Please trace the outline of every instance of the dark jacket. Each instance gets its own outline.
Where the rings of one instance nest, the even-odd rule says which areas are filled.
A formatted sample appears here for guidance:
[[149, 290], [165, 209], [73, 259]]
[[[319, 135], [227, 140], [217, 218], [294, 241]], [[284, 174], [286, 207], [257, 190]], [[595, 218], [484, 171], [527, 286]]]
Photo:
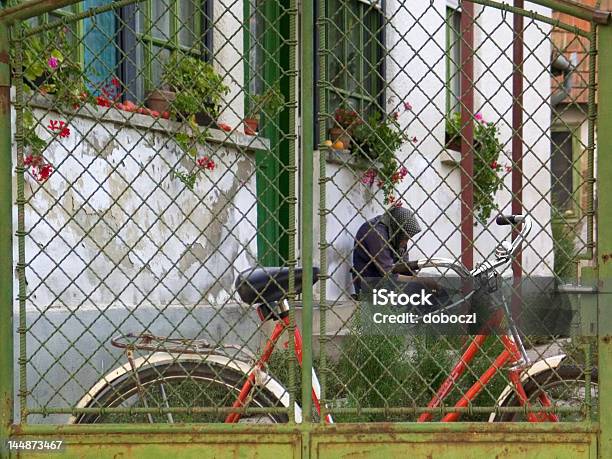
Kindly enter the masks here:
[[398, 257], [393, 249], [389, 240], [389, 231], [386, 225], [381, 222], [381, 215], [364, 223], [356, 233], [353, 251], [353, 266], [352, 271], [355, 293], [359, 293], [361, 289], [361, 279], [382, 277], [391, 272], [394, 264], [398, 261]]

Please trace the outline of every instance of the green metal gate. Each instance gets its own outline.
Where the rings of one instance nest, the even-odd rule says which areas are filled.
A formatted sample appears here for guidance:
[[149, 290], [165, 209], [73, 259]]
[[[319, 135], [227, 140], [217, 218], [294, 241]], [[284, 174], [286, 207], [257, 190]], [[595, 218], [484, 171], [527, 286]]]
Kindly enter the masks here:
[[[3, 458], [62, 454], [68, 457], [378, 457], [501, 457], [612, 457], [612, 314], [607, 295], [612, 248], [609, 150], [612, 141], [612, 2], [600, 1], [321, 0], [314, 2], [254, 0], [125, 0], [47, 1], [9, 1], [0, 12], [0, 231], [0, 451]], [[382, 225], [390, 242], [397, 208], [409, 209], [420, 224], [406, 251], [424, 273], [448, 263], [470, 270], [510, 254], [502, 240], [519, 241], [521, 227], [494, 225], [501, 214], [525, 214], [534, 226], [502, 278], [510, 283], [511, 307], [519, 307], [530, 280], [550, 279], [579, 320], [567, 334], [553, 326], [564, 313], [559, 297], [548, 301], [548, 315], [532, 318], [533, 331], [522, 336], [530, 362], [520, 373], [530, 404], [522, 404], [501, 354], [508, 341], [499, 333], [479, 338], [398, 333], [391, 328], [371, 329], [359, 290], [369, 275], [355, 260], [359, 229]], [[397, 262], [400, 248], [394, 246], [372, 254], [377, 263]], [[479, 352], [478, 359], [463, 362], [461, 375], [452, 370], [467, 348]], [[448, 388], [448, 398], [438, 399], [440, 386]], [[261, 272], [276, 273], [259, 285]]]

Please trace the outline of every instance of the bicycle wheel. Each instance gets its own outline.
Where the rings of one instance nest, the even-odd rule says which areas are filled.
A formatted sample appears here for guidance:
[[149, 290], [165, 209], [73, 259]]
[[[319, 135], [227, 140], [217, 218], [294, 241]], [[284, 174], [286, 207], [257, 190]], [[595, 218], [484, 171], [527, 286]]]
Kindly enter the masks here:
[[[525, 392], [532, 406], [541, 406], [539, 397], [543, 392], [547, 395], [553, 406], [582, 408], [585, 402], [587, 389], [584, 370], [576, 366], [562, 366], [555, 369], [550, 369], [536, 375], [524, 383]], [[598, 374], [597, 369], [593, 368], [591, 374], [590, 394], [591, 398], [591, 417], [596, 420], [598, 401]], [[499, 413], [495, 418], [495, 422], [527, 422], [527, 415], [522, 412]], [[576, 422], [585, 420], [585, 414], [579, 410], [575, 412], [558, 412], [557, 415], [560, 422]], [[518, 398], [515, 394], [504, 401], [501, 406], [510, 407], [517, 407], [521, 405]]]
[[[245, 380], [245, 375], [229, 368], [204, 362], [174, 362], [138, 369], [140, 388], [132, 372], [128, 372], [122, 377], [109, 383], [87, 404], [87, 408], [187, 408], [201, 407], [208, 408], [231, 407], [236, 399]], [[183, 412], [170, 413], [131, 413], [127, 412], [95, 413], [82, 413], [77, 416], [75, 423], [83, 424], [98, 423], [186, 423], [190, 422], [205, 423], [223, 423], [228, 412]], [[261, 387], [254, 387], [248, 407], [282, 407], [281, 402], [269, 391]], [[244, 414], [239, 422], [248, 423], [274, 423], [287, 422], [288, 416], [284, 413], [263, 413]]]

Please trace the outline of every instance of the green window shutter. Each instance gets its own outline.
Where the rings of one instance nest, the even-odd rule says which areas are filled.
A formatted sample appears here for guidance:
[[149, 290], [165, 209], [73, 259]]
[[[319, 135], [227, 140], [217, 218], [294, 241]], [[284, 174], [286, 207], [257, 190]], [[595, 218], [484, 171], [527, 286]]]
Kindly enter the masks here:
[[[83, 25], [84, 65], [86, 77], [88, 81], [88, 85], [94, 94], [99, 94], [101, 87], [111, 79], [116, 74], [117, 60], [117, 51], [114, 38], [116, 33], [116, 22], [115, 13], [111, 11], [105, 13], [99, 14], [91, 18], [86, 18]], [[85, 0], [83, 6], [85, 10], [102, 6], [113, 2], [110, 0]]]

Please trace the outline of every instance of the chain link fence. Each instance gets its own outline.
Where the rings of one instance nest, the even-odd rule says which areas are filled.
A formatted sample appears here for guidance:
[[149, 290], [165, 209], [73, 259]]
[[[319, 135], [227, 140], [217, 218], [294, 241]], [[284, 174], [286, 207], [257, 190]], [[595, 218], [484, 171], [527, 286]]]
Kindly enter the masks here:
[[[447, 279], [449, 265], [462, 266], [468, 277], [497, 260], [508, 260], [507, 269], [495, 277], [510, 284], [509, 307], [520, 307], [525, 283], [544, 278], [549, 294], [580, 292], [581, 328], [591, 326], [589, 288], [594, 280], [596, 25], [534, 4], [528, 9], [497, 2], [321, 0], [315, 3], [315, 23], [297, 39], [298, 2], [207, 0], [120, 1], [90, 0], [52, 10], [15, 24], [11, 30], [12, 98], [14, 120], [17, 329], [19, 423], [300, 422], [305, 418], [323, 423], [434, 420], [596, 420], [598, 392], [595, 332], [559, 333], [548, 316], [532, 318], [537, 334], [477, 333], [475, 337], [367, 331], [358, 294], [368, 277], [385, 274], [384, 263], [419, 260], [410, 273]], [[421, 227], [404, 248], [394, 242], [395, 209], [408, 209]], [[312, 50], [314, 98], [298, 100], [299, 53]], [[527, 225], [497, 226], [493, 220], [503, 214], [525, 215], [533, 221], [531, 232], [510, 259], [510, 245]], [[382, 225], [388, 243], [374, 250], [357, 233]], [[302, 171], [310, 166], [310, 151], [298, 156], [301, 146], [315, 143], [314, 193]], [[376, 261], [365, 267], [358, 260], [360, 250]], [[310, 235], [321, 250], [312, 250], [303, 235]], [[304, 396], [312, 383], [313, 409]], [[299, 335], [303, 325], [314, 334]], [[314, 210], [314, 224], [305, 219]]]

